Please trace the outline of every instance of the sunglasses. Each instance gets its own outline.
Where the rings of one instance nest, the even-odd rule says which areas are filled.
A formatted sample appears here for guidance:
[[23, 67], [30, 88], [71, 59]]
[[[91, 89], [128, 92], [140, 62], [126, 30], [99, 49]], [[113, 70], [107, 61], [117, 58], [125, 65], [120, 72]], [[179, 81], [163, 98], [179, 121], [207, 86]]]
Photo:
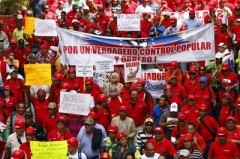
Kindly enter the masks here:
[[147, 124], [144, 126], [149, 126], [150, 127], [154, 125], [152, 124]]
[[196, 73], [190, 72], [189, 75], [196, 75]]

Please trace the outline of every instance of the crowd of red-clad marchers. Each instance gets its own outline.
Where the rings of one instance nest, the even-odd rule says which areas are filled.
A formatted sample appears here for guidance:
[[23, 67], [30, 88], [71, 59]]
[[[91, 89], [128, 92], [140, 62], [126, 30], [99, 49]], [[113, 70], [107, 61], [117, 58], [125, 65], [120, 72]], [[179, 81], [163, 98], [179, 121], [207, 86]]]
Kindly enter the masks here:
[[[173, 1], [167, 0], [158, 1], [150, 0], [125, 0], [121, 1], [115, 0], [77, 0], [60, 1], [56, 0], [30, 0], [29, 9], [24, 7], [15, 13], [6, 25], [0, 19], [0, 49], [1, 53], [0, 68], [0, 83], [1, 87], [0, 108], [0, 157], [7, 159], [29, 159], [35, 154], [31, 152], [30, 141], [56, 141], [67, 140], [68, 146], [67, 158], [76, 159], [80, 158], [89, 159], [132, 159], [136, 158], [147, 159], [173, 158], [181, 159], [185, 158], [196, 159], [206, 158], [211, 159], [240, 159], [240, 109], [239, 80], [240, 58], [238, 54], [240, 38], [239, 30], [240, 24], [240, 1], [211, 0], [177, 0]], [[37, 17], [41, 19], [52, 19], [56, 21], [58, 27], [104, 36], [121, 37], [131, 37], [140, 38], [164, 36], [186, 30], [201, 27], [202, 23], [195, 15], [195, 11], [209, 10], [209, 15], [204, 16], [204, 24], [213, 23], [214, 27], [216, 52], [215, 59], [208, 62], [178, 63], [177, 59], [166, 64], [156, 64], [157, 69], [166, 71], [165, 75], [166, 83], [163, 93], [157, 101], [156, 105], [150, 93], [145, 89], [146, 81], [138, 78], [136, 82], [124, 82], [119, 67], [115, 66], [116, 71], [111, 73], [109, 81], [100, 87], [92, 78], [86, 78], [76, 77], [76, 66], [61, 66], [58, 61], [59, 54], [53, 46], [58, 46], [58, 37], [40, 37], [23, 33], [25, 17]], [[60, 91], [89, 94], [94, 98], [87, 116], [59, 113], [60, 99]], [[50, 63], [52, 67], [52, 85], [37, 85], [25, 86], [24, 64], [39, 64], [41, 63]], [[140, 23], [141, 31], [117, 31], [117, 14], [140, 14], [142, 19]], [[189, 12], [189, 17], [185, 19], [181, 25], [177, 24], [177, 19], [165, 12]], [[68, 102], [81, 100], [65, 97]], [[220, 16], [216, 13], [217, 9], [221, 11]], [[231, 55], [235, 58], [229, 60]]]

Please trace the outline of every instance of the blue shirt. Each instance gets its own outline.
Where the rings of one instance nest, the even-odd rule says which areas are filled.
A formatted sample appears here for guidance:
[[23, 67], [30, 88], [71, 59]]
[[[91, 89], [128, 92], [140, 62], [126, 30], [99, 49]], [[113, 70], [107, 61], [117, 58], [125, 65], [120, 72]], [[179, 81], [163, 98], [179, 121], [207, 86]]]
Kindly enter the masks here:
[[161, 25], [157, 25], [159, 26], [152, 26], [150, 29], [149, 33], [154, 32], [156, 31], [157, 33], [156, 37], [163, 36], [164, 30], [165, 32], [165, 27]]
[[201, 21], [199, 19], [195, 18], [192, 20], [188, 18], [184, 20], [183, 24], [185, 27], [186, 25], [188, 29], [190, 29], [197, 28], [202, 26]]
[[168, 105], [167, 108], [164, 110], [162, 109], [160, 105], [156, 105], [153, 109], [152, 116], [154, 116], [155, 120], [155, 127], [159, 126], [160, 118], [162, 114], [166, 111], [170, 109], [170, 108]]

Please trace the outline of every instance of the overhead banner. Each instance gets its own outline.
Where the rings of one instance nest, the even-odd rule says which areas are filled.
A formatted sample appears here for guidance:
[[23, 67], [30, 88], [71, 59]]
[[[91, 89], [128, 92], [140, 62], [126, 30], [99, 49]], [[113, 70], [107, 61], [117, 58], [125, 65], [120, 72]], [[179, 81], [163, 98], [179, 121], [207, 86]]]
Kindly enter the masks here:
[[178, 33], [162, 37], [150, 37], [146, 39], [128, 38], [106, 37], [83, 33], [65, 29], [61, 28], [60, 27], [58, 31], [60, 47], [62, 52], [61, 59], [63, 64], [77, 65], [80, 63], [83, 65], [95, 64], [95, 60], [102, 61], [113, 61], [115, 65], [119, 65], [127, 62], [136, 61], [140, 61], [144, 64], [164, 63], [169, 61], [176, 60], [179, 62], [189, 62], [206, 60], [215, 59], [215, 55], [214, 32], [213, 24], [210, 24], [197, 29], [193, 29]]
[[162, 95], [163, 95], [164, 86], [166, 85], [165, 78], [165, 72], [160, 72], [159, 69], [148, 69], [146, 70], [142, 70], [141, 74], [143, 79], [146, 81], [145, 88], [151, 94], [153, 98], [158, 98]]

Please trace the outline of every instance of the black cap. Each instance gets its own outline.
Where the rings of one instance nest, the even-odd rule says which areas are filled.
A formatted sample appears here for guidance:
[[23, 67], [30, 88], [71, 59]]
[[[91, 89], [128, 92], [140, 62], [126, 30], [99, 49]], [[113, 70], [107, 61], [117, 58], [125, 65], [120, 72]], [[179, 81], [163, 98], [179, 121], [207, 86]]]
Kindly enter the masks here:
[[23, 39], [19, 39], [21, 40], [18, 40], [18, 44], [23, 44], [24, 46], [24, 42], [25, 43]]
[[28, 118], [33, 118], [33, 114], [30, 112], [26, 112], [25, 117], [25, 118], [30, 119]]

